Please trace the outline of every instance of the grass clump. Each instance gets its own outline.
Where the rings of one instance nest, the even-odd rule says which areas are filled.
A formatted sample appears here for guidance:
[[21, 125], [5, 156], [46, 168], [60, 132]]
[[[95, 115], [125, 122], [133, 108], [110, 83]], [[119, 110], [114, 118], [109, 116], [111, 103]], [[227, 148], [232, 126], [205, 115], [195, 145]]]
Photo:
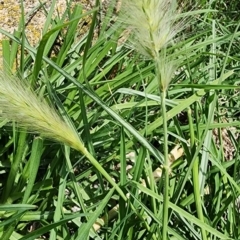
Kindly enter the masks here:
[[[17, 50], [21, 45], [18, 74], [19, 78], [2, 71], [0, 75], [0, 151], [1, 183], [0, 229], [1, 239], [133, 239], [239, 239], [238, 215], [239, 177], [239, 144], [238, 133], [239, 119], [238, 78], [236, 72], [238, 68], [237, 41], [239, 35], [238, 24], [235, 18], [229, 19], [229, 10], [235, 16], [235, 3], [230, 3], [226, 13], [225, 5], [215, 1], [199, 1], [194, 11], [184, 13], [184, 1], [179, 8], [177, 1], [127, 1], [123, 0], [118, 22], [109, 21], [114, 11], [114, 1], [105, 16], [96, 14], [102, 7], [98, 0], [93, 11], [83, 14], [81, 6], [69, 7], [62, 16], [48, 17], [42, 39], [36, 47], [30, 46], [24, 33], [15, 36], [1, 30], [11, 41], [4, 41], [4, 68], [13, 67]], [[92, 18], [90, 30], [79, 40], [78, 22], [87, 15]], [[118, 37], [128, 32], [126, 44], [119, 45]], [[58, 47], [57, 54], [51, 54], [59, 38], [64, 40]], [[25, 26], [23, 18], [18, 26]]]

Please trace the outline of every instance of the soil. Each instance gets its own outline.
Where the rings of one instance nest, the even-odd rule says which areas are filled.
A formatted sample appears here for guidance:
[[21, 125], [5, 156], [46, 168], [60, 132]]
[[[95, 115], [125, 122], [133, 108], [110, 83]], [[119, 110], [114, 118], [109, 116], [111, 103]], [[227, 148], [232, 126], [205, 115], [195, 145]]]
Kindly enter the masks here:
[[[37, 44], [41, 38], [43, 29], [47, 16], [52, 4], [55, 1], [42, 1], [44, 8], [41, 5], [39, 0], [27, 0], [23, 2], [24, 13], [25, 23], [25, 33], [29, 43], [33, 46]], [[19, 26], [20, 21], [21, 17], [21, 0], [0, 0], [0, 28], [12, 34], [14, 31], [19, 29], [21, 32], [21, 26]], [[66, 0], [57, 0], [55, 6], [53, 16], [59, 16], [67, 9]], [[90, 10], [94, 5], [95, 0], [74, 0], [72, 4], [82, 4], [84, 11]], [[2, 65], [2, 39], [8, 39], [4, 34], [0, 33], [0, 69]]]

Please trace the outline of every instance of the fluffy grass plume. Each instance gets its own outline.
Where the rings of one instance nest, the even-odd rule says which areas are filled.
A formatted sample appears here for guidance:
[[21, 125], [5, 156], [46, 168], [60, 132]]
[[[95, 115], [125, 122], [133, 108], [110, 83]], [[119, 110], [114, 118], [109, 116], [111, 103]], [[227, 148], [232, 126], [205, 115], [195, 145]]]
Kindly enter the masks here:
[[46, 138], [52, 139], [59, 142], [64, 143], [84, 153], [84, 148], [78, 136], [60, 117], [53, 108], [50, 107], [45, 101], [40, 99], [34, 92], [26, 81], [22, 80], [10, 75], [0, 71], [0, 118], [6, 118], [10, 121], [13, 121], [17, 123], [19, 127], [23, 128], [27, 128], [28, 131], [35, 132]]
[[8, 120], [17, 122], [19, 127], [26, 128], [32, 132], [38, 132], [42, 136], [65, 144], [77, 150], [87, 157], [87, 158], [91, 163], [108, 181], [116, 190], [123, 199], [127, 199], [125, 195], [118, 185], [113, 181], [111, 177], [92, 155], [86, 149], [75, 131], [63, 121], [53, 108], [52, 108], [44, 101], [39, 98], [24, 80], [20, 81], [18, 78], [10, 76], [0, 71], [0, 118], [7, 118]]
[[131, 29], [131, 38], [129, 39], [131, 43], [136, 49], [138, 51], [144, 55], [153, 59], [157, 58], [160, 50], [168, 45], [174, 38], [178, 32], [182, 30], [184, 23], [178, 20], [180, 16], [177, 7], [177, 2], [174, 0], [168, 1], [170, 0], [122, 0], [121, 20]]

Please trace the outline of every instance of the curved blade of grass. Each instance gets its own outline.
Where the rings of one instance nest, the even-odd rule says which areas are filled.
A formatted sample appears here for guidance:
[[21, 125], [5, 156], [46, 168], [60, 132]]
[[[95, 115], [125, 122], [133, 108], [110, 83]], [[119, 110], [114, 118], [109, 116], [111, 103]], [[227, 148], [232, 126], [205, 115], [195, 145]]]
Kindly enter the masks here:
[[[17, 223], [22, 216], [24, 216], [24, 214], [26, 210], [21, 210], [16, 213], [12, 215], [11, 216], [0, 223], [0, 227], [1, 227], [11, 224], [4, 232], [5, 236], [7, 233], [10, 237], [15, 228], [16, 223]], [[8, 239], [7, 237], [4, 239]], [[2, 237], [1, 239], [3, 239]]]
[[[133, 89], [125, 88], [121, 88], [119, 89], [114, 93], [121, 93], [135, 96], [139, 96], [147, 98], [155, 101], [160, 103], [161, 102], [161, 98], [158, 96], [153, 94], [149, 94], [139, 91]], [[166, 99], [166, 104], [169, 106], [173, 107], [177, 105], [179, 105], [173, 100]]]
[[38, 238], [40, 236], [48, 232], [52, 229], [57, 227], [74, 219], [77, 218], [84, 216], [84, 214], [72, 214], [71, 216], [63, 217], [65, 218], [55, 223], [52, 223], [38, 229], [26, 235], [19, 240], [34, 240]]

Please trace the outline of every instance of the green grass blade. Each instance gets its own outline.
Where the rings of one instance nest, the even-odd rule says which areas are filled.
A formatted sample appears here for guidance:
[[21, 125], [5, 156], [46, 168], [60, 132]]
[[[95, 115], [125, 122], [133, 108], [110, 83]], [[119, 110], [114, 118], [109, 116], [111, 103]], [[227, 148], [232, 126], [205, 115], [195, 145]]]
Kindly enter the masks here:
[[83, 214], [73, 214], [70, 216], [64, 217], [63, 219], [55, 223], [52, 223], [38, 229], [26, 235], [19, 240], [34, 240], [38, 238], [40, 236], [50, 231], [50, 230], [70, 221], [76, 218], [83, 216]]
[[105, 208], [113, 194], [115, 190], [116, 189], [112, 188], [101, 202], [98, 207], [96, 211], [92, 213], [90, 218], [89, 218], [88, 222], [81, 225], [78, 231], [72, 239], [73, 240], [77, 240], [88, 239], [89, 235], [89, 232], [93, 225], [96, 221], [96, 220], [102, 212], [104, 208]]
[[28, 200], [31, 195], [32, 190], [36, 179], [39, 168], [42, 152], [43, 146], [43, 142], [41, 138], [35, 138], [33, 142], [32, 148], [31, 155], [29, 159], [30, 164], [28, 176], [29, 176], [29, 180], [26, 188], [24, 194], [23, 198], [22, 203], [27, 203]]

